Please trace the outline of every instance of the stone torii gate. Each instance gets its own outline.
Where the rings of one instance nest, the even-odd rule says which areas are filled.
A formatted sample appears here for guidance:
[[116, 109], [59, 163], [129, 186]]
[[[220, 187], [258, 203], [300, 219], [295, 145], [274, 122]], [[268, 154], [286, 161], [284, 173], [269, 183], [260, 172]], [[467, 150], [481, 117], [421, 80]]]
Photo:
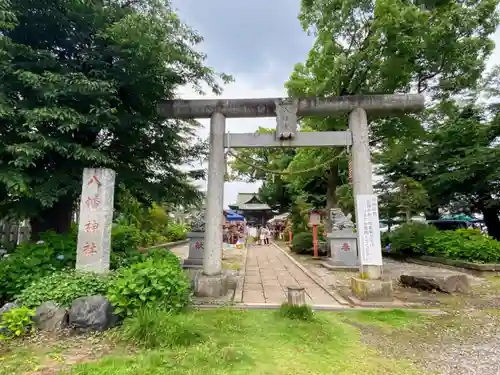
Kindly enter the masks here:
[[[424, 96], [416, 94], [372, 95], [346, 96], [329, 98], [283, 99], [279, 98], [257, 99], [171, 100], [160, 102], [157, 107], [158, 113], [165, 118], [190, 119], [201, 118], [210, 118], [210, 140], [207, 197], [203, 268], [203, 275], [198, 278], [197, 283], [212, 285], [208, 290], [224, 290], [216, 286], [225, 282], [221, 267], [223, 210], [223, 192], [225, 169], [224, 147], [237, 148], [306, 147], [321, 147], [352, 146], [353, 188], [355, 197], [357, 238], [360, 255], [360, 277], [354, 278], [352, 284], [354, 293], [361, 298], [384, 296], [391, 292], [391, 282], [382, 280], [382, 260], [377, 199], [372, 187], [372, 168], [369, 145], [368, 119], [400, 115], [404, 113], [420, 111], [424, 106]], [[311, 116], [322, 117], [349, 113], [349, 131], [310, 132], [297, 132], [298, 117]], [[254, 133], [234, 134], [226, 134], [226, 118], [258, 118], [277, 117], [276, 133], [258, 134]]]

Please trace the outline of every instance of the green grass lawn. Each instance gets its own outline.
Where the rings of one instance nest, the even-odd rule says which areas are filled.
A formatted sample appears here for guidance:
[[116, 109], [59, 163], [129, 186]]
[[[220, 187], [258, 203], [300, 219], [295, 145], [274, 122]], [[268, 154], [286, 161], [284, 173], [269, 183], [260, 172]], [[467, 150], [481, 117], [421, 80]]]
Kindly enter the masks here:
[[[221, 309], [208, 311], [196, 311], [172, 318], [162, 313], [129, 324], [100, 338], [82, 339], [76, 345], [57, 342], [18, 347], [0, 357], [0, 374], [18, 375], [23, 374], [119, 375], [230, 374], [234, 375], [255, 374], [292, 375], [296, 374], [361, 375], [388, 375], [423, 374], [406, 362], [382, 357], [379, 353], [361, 343], [359, 330], [355, 324], [368, 324], [382, 326], [388, 329], [404, 329], [410, 324], [418, 324], [419, 316], [402, 312], [336, 314], [332, 313], [316, 313], [312, 321], [290, 320], [281, 316], [277, 311], [237, 311]], [[129, 335], [127, 345], [114, 343], [120, 339], [123, 344], [124, 333]], [[138, 342], [150, 343], [151, 349], [140, 348]], [[78, 350], [89, 355], [86, 359]], [[99, 359], [99, 351], [106, 354]], [[134, 342], [134, 336], [140, 341]]]

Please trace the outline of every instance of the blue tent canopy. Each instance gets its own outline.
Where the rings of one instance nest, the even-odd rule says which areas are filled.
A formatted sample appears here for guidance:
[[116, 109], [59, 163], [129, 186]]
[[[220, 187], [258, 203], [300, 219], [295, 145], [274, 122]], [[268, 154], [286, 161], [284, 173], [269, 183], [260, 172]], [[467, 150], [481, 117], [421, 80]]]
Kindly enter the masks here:
[[243, 221], [245, 218], [241, 215], [234, 213], [226, 215], [226, 220], [229, 221]]

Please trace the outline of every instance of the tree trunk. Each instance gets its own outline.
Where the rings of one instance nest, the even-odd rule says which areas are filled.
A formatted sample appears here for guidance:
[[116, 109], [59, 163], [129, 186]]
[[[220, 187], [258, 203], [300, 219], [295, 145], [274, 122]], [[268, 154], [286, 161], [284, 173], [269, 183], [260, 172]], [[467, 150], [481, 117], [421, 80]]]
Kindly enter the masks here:
[[405, 214], [406, 218], [406, 223], [412, 222], [411, 221], [412, 217], [411, 210], [407, 209], [409, 210], [406, 210]]
[[488, 234], [495, 239], [500, 241], [500, 221], [498, 217], [498, 210], [495, 208], [484, 207], [481, 211], [484, 218], [484, 222], [488, 229]]
[[68, 233], [70, 229], [72, 221], [73, 209], [75, 200], [71, 197], [63, 197], [51, 207], [40, 211], [38, 215], [30, 219], [31, 231], [31, 240], [36, 241], [40, 240], [40, 233], [52, 230], [57, 233]]

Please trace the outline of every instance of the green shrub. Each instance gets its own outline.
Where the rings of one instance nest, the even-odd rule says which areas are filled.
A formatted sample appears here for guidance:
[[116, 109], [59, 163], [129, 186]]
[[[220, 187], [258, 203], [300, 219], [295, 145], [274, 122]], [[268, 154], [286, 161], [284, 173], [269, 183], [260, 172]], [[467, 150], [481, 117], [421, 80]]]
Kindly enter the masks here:
[[35, 314], [35, 310], [30, 309], [26, 307], [21, 307], [19, 308], [14, 308], [2, 314], [2, 318], [0, 322], [0, 341], [7, 339], [11, 339], [23, 336], [32, 332], [33, 325], [33, 321], [32, 319]]
[[292, 237], [292, 251], [296, 253], [302, 254], [303, 253], [310, 253], [313, 246], [313, 238], [312, 233], [308, 232], [303, 232], [297, 234]]
[[390, 250], [391, 252], [409, 255], [414, 254], [426, 254], [426, 248], [425, 239], [436, 234], [439, 231], [433, 226], [419, 222], [410, 222], [402, 225], [395, 230], [390, 235]]
[[194, 344], [202, 340], [201, 332], [196, 328], [196, 323], [191, 315], [181, 314], [175, 314], [156, 308], [145, 308], [137, 311], [135, 315], [125, 320], [121, 333], [122, 339], [144, 348], [150, 349], [164, 347], [186, 346]]
[[173, 266], [182, 269], [181, 265], [180, 260], [173, 252], [168, 249], [164, 248], [155, 248], [157, 249], [152, 249], [148, 250], [147, 255], [146, 253], [147, 258], [153, 259], [157, 261], [161, 260], [169, 263]]
[[381, 235], [380, 240], [381, 238], [381, 243], [382, 249], [385, 249], [386, 246], [390, 244], [390, 232], [382, 232]]
[[500, 242], [482, 233], [478, 230], [470, 229], [460, 229], [455, 231], [441, 231], [436, 233], [432, 236], [427, 237], [425, 240], [428, 255], [440, 256], [452, 259], [463, 260], [471, 262], [484, 263], [500, 263]]
[[167, 228], [166, 236], [168, 240], [172, 242], [186, 239], [188, 230], [186, 226], [181, 224], [171, 223], [170, 223]]
[[[299, 254], [313, 254], [313, 236], [312, 232], [301, 232], [303, 233], [294, 234], [292, 238], [292, 251]], [[318, 241], [324, 241], [324, 237], [323, 233], [318, 232]]]
[[149, 243], [146, 232], [141, 232], [137, 227], [129, 225], [122, 225], [114, 224], [112, 230], [112, 237], [111, 248], [112, 246], [110, 265], [111, 269], [116, 269], [129, 266], [133, 264], [144, 260], [144, 255], [138, 250]]
[[73, 231], [67, 235], [63, 235], [47, 232], [40, 235], [42, 240], [36, 243], [26, 243], [19, 246], [9, 255], [9, 257], [0, 261], [0, 303], [10, 301], [26, 287], [35, 281], [58, 270], [66, 268], [74, 268], [76, 259], [76, 235]]
[[124, 316], [131, 316], [141, 308], [156, 307], [172, 312], [180, 311], [188, 305], [191, 299], [190, 282], [185, 274], [179, 265], [174, 265], [170, 260], [156, 260], [151, 258], [126, 268], [119, 269], [115, 278], [111, 281], [108, 293], [108, 298], [114, 307], [117, 314]]
[[43, 302], [52, 301], [64, 307], [69, 307], [74, 299], [81, 297], [96, 295], [106, 295], [110, 279], [110, 275], [100, 275], [93, 273], [78, 272], [73, 270], [56, 272], [35, 281], [20, 293], [17, 300], [24, 306], [32, 308], [39, 307]]
[[307, 305], [295, 306], [290, 305], [287, 303], [283, 303], [280, 307], [279, 313], [282, 316], [289, 319], [298, 320], [311, 321], [313, 318], [313, 312], [311, 307]]

